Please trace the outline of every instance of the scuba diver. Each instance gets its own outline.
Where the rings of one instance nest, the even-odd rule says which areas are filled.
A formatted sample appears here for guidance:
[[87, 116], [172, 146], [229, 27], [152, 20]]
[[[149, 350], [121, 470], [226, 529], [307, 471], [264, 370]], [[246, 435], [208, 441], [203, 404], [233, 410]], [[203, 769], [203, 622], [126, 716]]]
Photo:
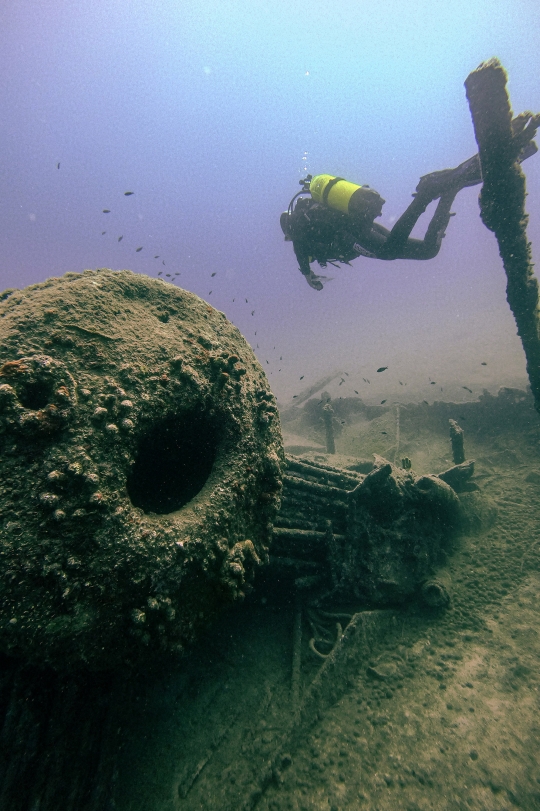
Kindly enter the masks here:
[[[439, 171], [421, 177], [412, 202], [390, 230], [374, 220], [381, 215], [384, 200], [379, 193], [367, 185], [359, 186], [341, 178], [328, 175], [308, 176], [300, 182], [302, 189], [292, 199], [287, 211], [281, 215], [280, 224], [286, 241], [292, 241], [299, 268], [311, 288], [321, 291], [328, 278], [314, 273], [309, 264], [316, 261], [323, 269], [329, 264], [339, 267], [339, 263], [350, 264], [351, 260], [361, 256], [386, 260], [403, 259], [425, 260], [434, 258], [438, 253], [452, 214], [451, 207], [458, 192], [465, 187], [482, 183], [479, 155], [475, 155], [455, 168]], [[439, 201], [423, 239], [410, 238], [413, 228], [430, 203], [436, 199]], [[521, 162], [538, 150], [534, 141], [528, 141], [518, 153], [518, 161]], [[518, 123], [519, 115], [513, 123]]]

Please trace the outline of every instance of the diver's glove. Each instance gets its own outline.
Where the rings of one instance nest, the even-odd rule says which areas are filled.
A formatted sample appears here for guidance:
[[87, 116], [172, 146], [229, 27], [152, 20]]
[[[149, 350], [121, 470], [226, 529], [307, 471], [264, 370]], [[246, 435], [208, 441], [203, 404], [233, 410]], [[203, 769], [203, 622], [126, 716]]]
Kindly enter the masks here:
[[321, 281], [321, 277], [317, 276], [311, 269], [305, 271], [301, 269], [301, 271], [310, 287], [316, 290], [323, 290], [323, 282]]

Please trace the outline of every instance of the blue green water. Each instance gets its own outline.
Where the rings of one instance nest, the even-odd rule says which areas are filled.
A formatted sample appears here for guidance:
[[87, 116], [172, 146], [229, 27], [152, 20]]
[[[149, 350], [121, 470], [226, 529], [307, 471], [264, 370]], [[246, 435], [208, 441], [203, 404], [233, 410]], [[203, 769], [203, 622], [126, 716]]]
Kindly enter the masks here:
[[[334, 174], [375, 187], [387, 201], [380, 222], [389, 227], [404, 210], [421, 174], [458, 164], [477, 150], [462, 81], [481, 61], [497, 55], [509, 72], [513, 111], [540, 109], [540, 96], [530, 55], [538, 50], [539, 24], [534, 2], [456, 0], [439, 5], [420, 0], [405, 4], [393, 0], [378, 7], [366, 2], [254, 3], [247, 8], [239, 2], [132, 2], [45, 4], [24, 0], [0, 10], [4, 43], [0, 57], [3, 120], [0, 132], [4, 190], [0, 200], [2, 234], [1, 287], [18, 287], [88, 267], [127, 268], [174, 282], [207, 299], [233, 321], [253, 345], [278, 398], [285, 403], [297, 392], [301, 375], [307, 383], [342, 367], [355, 378], [351, 387], [377, 403], [404, 382], [412, 398], [431, 398], [430, 380], [441, 381], [446, 395], [467, 397], [463, 384], [477, 392], [525, 381], [524, 362], [505, 300], [505, 279], [494, 240], [478, 219], [477, 187], [461, 191], [440, 256], [426, 263], [403, 261], [385, 263], [363, 258], [337, 272], [321, 294], [308, 288], [279, 229], [279, 218], [306, 172]], [[539, 159], [526, 163], [532, 247], [538, 245]], [[391, 368], [376, 392], [361, 381], [382, 364]]]

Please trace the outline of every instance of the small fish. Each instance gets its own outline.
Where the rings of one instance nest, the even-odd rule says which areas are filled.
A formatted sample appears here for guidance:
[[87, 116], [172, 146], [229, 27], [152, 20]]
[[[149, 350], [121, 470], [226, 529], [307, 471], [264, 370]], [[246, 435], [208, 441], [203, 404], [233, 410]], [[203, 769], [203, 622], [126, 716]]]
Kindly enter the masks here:
[[246, 298], [245, 297], [245, 302], [248, 303], [248, 299]]
[[424, 400], [422, 402], [427, 405], [429, 405], [428, 401]]
[[155, 255], [154, 258], [155, 259], [160, 257], [160, 255]]
[[158, 275], [162, 275], [163, 271], [160, 271], [156, 274]]
[[304, 379], [304, 375], [303, 375], [299, 378], [300, 380]]
[[134, 192], [130, 191], [126, 191], [128, 192], [124, 192], [124, 196], [130, 196], [134, 194]]
[[56, 168], [59, 169], [60, 169], [60, 163], [59, 161], [56, 165]]
[[350, 375], [346, 372], [343, 373], [347, 376], [348, 376]]
[[376, 370], [378, 374], [388, 369], [388, 366], [382, 366], [384, 367], [380, 367]]
[[400, 385], [404, 386], [402, 385], [404, 384], [400, 381], [398, 381]]
[[299, 396], [297, 395], [295, 395], [294, 394], [293, 399], [295, 399]]
[[481, 362], [481, 365], [486, 366], [487, 366], [487, 363], [485, 362]]
[[167, 278], [170, 278], [170, 274], [165, 274]]
[[214, 277], [216, 274], [216, 272], [213, 272], [211, 275], [211, 277]]
[[106, 233], [106, 231], [101, 232], [102, 235], [105, 235]]
[[341, 425], [345, 425], [345, 423], [346, 425], [345, 420], [339, 420], [339, 421]]
[[384, 435], [387, 435], [387, 433], [388, 432], [384, 431], [379, 432]]
[[253, 316], [255, 312], [254, 310], [252, 311], [251, 312], [251, 316]]
[[436, 385], [436, 382], [434, 381], [430, 381], [431, 386], [432, 385]]
[[282, 360], [282, 356], [280, 356], [280, 362]]
[[123, 239], [123, 235], [122, 235], [118, 237], [118, 242], [119, 242]]
[[138, 248], [137, 247], [136, 252], [140, 252], [143, 248], [143, 246], [142, 246]]
[[473, 393], [471, 389], [466, 386], [462, 386], [462, 388], [466, 390], [470, 393], [472, 394]]
[[165, 261], [163, 260], [162, 260], [162, 265], [166, 266], [165, 265]]
[[103, 209], [102, 212], [103, 213], [110, 213], [111, 210], [107, 209]]
[[212, 293], [212, 291], [209, 291], [208, 295], [211, 295]]
[[266, 363], [269, 364], [269, 362], [270, 361], [266, 360]]
[[386, 403], [387, 401], [388, 400], [384, 399], [381, 401], [381, 405]]
[[360, 393], [356, 390], [354, 390], [357, 395]]

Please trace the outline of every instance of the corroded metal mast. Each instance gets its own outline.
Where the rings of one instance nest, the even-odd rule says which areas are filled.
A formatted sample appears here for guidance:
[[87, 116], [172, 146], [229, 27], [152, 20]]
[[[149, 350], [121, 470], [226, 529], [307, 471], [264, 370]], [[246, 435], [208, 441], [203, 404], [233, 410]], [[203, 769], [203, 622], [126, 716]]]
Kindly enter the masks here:
[[536, 411], [540, 412], [540, 334], [538, 281], [534, 278], [530, 244], [527, 240], [526, 228], [528, 219], [525, 209], [526, 188], [525, 177], [518, 162], [519, 153], [534, 137], [540, 122], [540, 116], [527, 112], [512, 120], [512, 112], [506, 87], [507, 75], [498, 59], [491, 59], [481, 65], [466, 78], [465, 85], [479, 151], [483, 183], [480, 195], [480, 209], [482, 221], [496, 235], [507, 278], [507, 300], [514, 315], [526, 358], [527, 371], [535, 402]]

